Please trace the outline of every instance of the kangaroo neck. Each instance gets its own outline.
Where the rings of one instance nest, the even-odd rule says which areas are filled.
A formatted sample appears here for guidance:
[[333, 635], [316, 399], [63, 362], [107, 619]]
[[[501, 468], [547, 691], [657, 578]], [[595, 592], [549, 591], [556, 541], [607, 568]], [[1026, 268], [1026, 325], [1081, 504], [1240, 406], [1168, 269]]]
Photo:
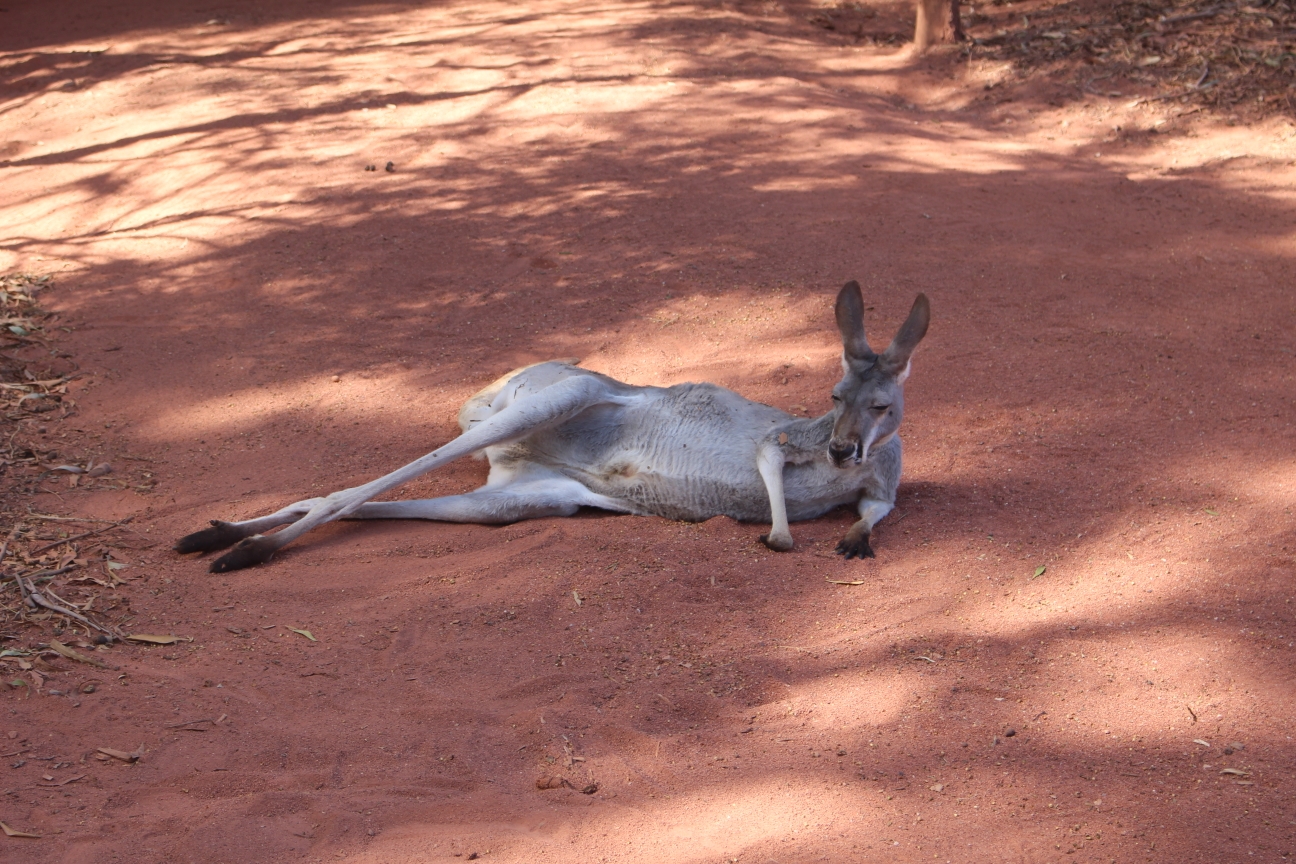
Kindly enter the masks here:
[[778, 426], [775, 431], [778, 436], [779, 443], [787, 456], [791, 457], [793, 452], [799, 451], [803, 459], [792, 460], [799, 461], [826, 453], [827, 445], [831, 437], [835, 419], [833, 413], [830, 412], [819, 417], [809, 418], [801, 418], [793, 417]]

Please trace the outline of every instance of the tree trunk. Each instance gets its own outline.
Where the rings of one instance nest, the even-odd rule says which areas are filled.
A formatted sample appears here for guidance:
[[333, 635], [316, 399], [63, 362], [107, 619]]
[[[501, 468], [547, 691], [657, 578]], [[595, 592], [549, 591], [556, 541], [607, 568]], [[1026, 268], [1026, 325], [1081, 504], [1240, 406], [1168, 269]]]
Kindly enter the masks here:
[[958, 0], [917, 0], [914, 46], [916, 52], [923, 53], [932, 44], [943, 41], [961, 41], [965, 38], [962, 30]]

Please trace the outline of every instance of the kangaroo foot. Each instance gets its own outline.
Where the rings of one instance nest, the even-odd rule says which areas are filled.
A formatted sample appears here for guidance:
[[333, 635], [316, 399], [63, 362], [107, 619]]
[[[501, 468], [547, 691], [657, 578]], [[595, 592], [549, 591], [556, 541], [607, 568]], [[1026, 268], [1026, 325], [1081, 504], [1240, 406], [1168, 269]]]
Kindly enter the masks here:
[[231, 523], [215, 520], [211, 520], [211, 527], [192, 533], [178, 540], [173, 547], [174, 551], [184, 554], [190, 553], [214, 551], [230, 547], [248, 535]]
[[269, 561], [277, 550], [277, 548], [270, 537], [257, 535], [242, 540], [229, 552], [212, 562], [209, 570], [214, 573], [228, 572], [249, 567]]

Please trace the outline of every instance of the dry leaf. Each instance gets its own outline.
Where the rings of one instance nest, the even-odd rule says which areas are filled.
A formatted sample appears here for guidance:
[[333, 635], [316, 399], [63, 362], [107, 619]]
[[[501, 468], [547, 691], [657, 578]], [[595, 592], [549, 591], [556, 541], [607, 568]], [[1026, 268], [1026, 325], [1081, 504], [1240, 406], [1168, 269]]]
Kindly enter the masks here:
[[309, 630], [288, 627], [289, 630], [303, 636], [313, 642], [318, 642], [318, 641]]
[[1220, 771], [1220, 774], [1244, 777], [1250, 776], [1249, 772], [1240, 769], [1232, 768], [1225, 768]]
[[575, 602], [578, 607], [583, 606], [583, 599], [575, 589], [572, 593]]
[[1206, 741], [1202, 739], [1193, 739], [1193, 743], [1195, 743], [1205, 747], [1210, 747], [1211, 745]]
[[51, 648], [61, 655], [75, 661], [94, 666], [98, 668], [109, 668], [107, 664], [97, 659], [82, 654], [72, 649], [56, 640], [51, 640], [49, 644]]
[[4, 822], [0, 822], [0, 828], [6, 836], [13, 837], [40, 839], [41, 835], [17, 830], [11, 827]]
[[826, 579], [826, 582], [839, 585], [860, 586], [866, 584], [863, 580], [842, 580]]
[[193, 642], [191, 638], [168, 635], [132, 634], [125, 637], [127, 640], [152, 644], [167, 645], [174, 644], [181, 641], [188, 641]]
[[1037, 578], [1045, 573], [1048, 568], [1044, 565], [1039, 565], [1035, 570], [1032, 578]]
[[98, 748], [98, 752], [107, 756], [130, 763], [137, 762], [144, 752], [144, 746], [142, 743], [136, 751], [130, 753], [110, 748]]

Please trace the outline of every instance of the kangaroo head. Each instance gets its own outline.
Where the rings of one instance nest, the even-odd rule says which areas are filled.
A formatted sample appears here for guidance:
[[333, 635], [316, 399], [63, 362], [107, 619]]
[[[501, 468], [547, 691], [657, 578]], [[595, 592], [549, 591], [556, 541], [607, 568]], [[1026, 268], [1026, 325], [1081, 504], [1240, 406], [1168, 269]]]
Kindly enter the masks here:
[[909, 373], [911, 355], [927, 331], [930, 317], [929, 302], [924, 294], [918, 295], [907, 318], [888, 348], [880, 354], [873, 353], [866, 339], [863, 321], [863, 300], [859, 284], [852, 280], [840, 290], [836, 303], [836, 318], [843, 342], [843, 377], [832, 393], [834, 425], [828, 448], [828, 457], [839, 467], [866, 461], [872, 448], [882, 445], [898, 431], [903, 416], [903, 385]]

